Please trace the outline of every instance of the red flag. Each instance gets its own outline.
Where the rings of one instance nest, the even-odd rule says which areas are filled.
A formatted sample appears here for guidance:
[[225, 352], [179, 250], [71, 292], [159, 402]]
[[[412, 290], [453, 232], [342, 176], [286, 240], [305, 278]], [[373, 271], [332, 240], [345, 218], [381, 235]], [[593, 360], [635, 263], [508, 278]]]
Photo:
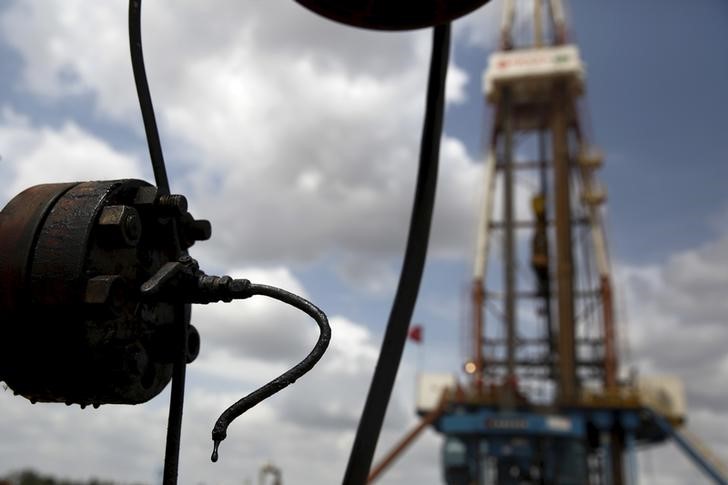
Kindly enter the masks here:
[[416, 343], [421, 343], [423, 339], [423, 329], [422, 325], [414, 325], [410, 327], [408, 334], [408, 338], [412, 340]]

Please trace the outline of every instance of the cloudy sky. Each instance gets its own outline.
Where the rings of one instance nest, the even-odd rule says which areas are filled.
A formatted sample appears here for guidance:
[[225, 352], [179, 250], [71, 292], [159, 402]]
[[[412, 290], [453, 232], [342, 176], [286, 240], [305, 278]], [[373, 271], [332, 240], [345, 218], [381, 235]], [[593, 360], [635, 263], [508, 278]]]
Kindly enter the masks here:
[[[342, 475], [397, 279], [411, 204], [429, 50], [430, 33], [372, 33], [331, 24], [291, 2], [146, 0], [143, 15], [145, 57], [173, 191], [187, 195], [193, 214], [213, 221], [213, 240], [195, 247], [193, 254], [208, 272], [226, 273], [280, 286], [308, 296], [330, 314], [334, 335], [330, 350], [313, 373], [234, 423], [221, 449], [221, 462], [210, 464], [210, 429], [221, 410], [304, 355], [315, 338], [314, 324], [284, 308], [258, 300], [196, 308], [192, 319], [204, 338], [200, 358], [190, 366], [181, 463], [181, 484], [238, 484], [257, 479], [258, 467], [270, 460], [283, 468], [286, 483], [337, 483]], [[728, 139], [726, 129], [728, 70], [728, 6], [720, 0], [693, 2], [579, 0], [570, 7], [573, 29], [588, 67], [588, 95], [593, 135], [608, 156], [602, 178], [609, 188], [608, 215], [622, 334], [629, 363], [644, 373], [675, 373], [686, 379], [691, 428], [728, 460], [727, 358], [722, 350], [728, 341]], [[0, 12], [0, 204], [25, 187], [44, 182], [137, 177], [152, 180], [128, 56], [125, 0], [2, 0]], [[456, 371], [460, 360], [458, 335], [473, 246], [473, 223], [480, 190], [483, 133], [490, 115], [480, 95], [480, 76], [497, 38], [501, 2], [495, 1], [456, 24], [448, 93], [448, 114], [430, 257], [414, 320], [426, 324], [425, 345], [407, 350], [379, 448], [387, 448], [413, 423], [413, 379], [418, 370]], [[166, 420], [167, 392], [143, 406], [91, 410], [31, 404], [0, 390], [0, 473], [28, 466], [74, 478], [95, 476], [148, 483], [159, 482]], [[439, 484], [439, 440], [430, 432], [381, 482]], [[673, 448], [639, 454], [644, 483], [700, 483], [702, 478]]]

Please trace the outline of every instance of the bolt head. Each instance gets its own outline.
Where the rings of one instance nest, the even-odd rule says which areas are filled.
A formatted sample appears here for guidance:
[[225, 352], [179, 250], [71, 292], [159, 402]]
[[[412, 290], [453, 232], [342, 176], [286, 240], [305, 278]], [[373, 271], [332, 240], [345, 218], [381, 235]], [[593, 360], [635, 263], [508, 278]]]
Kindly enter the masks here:
[[124, 298], [123, 283], [120, 276], [116, 275], [101, 275], [89, 279], [86, 286], [85, 297], [84, 302], [91, 304], [109, 304], [113, 307], [118, 307], [123, 304]]
[[137, 211], [134, 207], [122, 205], [111, 205], [103, 208], [98, 221], [98, 225], [103, 237], [111, 244], [122, 244], [131, 247], [136, 246], [141, 238], [142, 230], [142, 224], [141, 219]]

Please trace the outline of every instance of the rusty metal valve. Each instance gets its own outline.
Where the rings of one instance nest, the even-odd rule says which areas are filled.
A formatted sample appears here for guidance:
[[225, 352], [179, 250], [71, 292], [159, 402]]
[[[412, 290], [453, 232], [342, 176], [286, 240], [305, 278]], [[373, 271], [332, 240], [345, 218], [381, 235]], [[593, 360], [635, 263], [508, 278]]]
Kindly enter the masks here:
[[110, 403], [134, 404], [147, 401], [159, 393], [171, 379], [174, 353], [169, 344], [173, 332], [181, 323], [187, 326], [188, 346], [187, 361], [192, 362], [199, 351], [199, 334], [190, 324], [190, 300], [152, 301], [141, 297], [141, 286], [169, 262], [177, 261], [195, 241], [209, 239], [211, 231], [209, 222], [194, 219], [187, 210], [187, 201], [180, 195], [158, 195], [156, 188], [140, 180], [109, 181], [37, 185], [26, 190], [10, 201], [0, 214], [0, 378], [16, 393], [32, 401], [76, 403], [82, 406]]
[[[217, 450], [231, 422], [247, 410], [296, 381], [316, 364], [328, 346], [331, 331], [325, 314], [312, 303], [282, 289], [231, 278], [206, 275], [185, 251], [196, 241], [209, 239], [211, 232], [209, 221], [194, 219], [188, 212], [186, 199], [180, 195], [158, 195], [156, 188], [140, 180], [110, 181], [39, 185], [26, 190], [10, 201], [0, 214], [0, 378], [16, 393], [34, 401], [87, 405], [143, 403], [156, 395], [171, 381], [174, 364], [194, 361], [200, 350], [200, 335], [190, 323], [190, 305], [249, 298], [255, 295], [264, 295], [300, 309], [316, 321], [321, 333], [313, 349], [300, 363], [227, 408], [217, 421], [212, 434], [214, 445], [213, 461], [217, 461]], [[177, 435], [171, 442], [175, 450], [180, 442]]]

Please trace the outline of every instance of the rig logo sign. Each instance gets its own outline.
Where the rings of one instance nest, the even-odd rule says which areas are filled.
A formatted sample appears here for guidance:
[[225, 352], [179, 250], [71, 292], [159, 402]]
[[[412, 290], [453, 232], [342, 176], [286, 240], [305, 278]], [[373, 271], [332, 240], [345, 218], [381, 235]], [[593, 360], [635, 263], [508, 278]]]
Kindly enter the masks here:
[[555, 64], [564, 64], [572, 61], [572, 57], [569, 53], [561, 52], [555, 54], [537, 53], [539, 54], [525, 56], [519, 53], [516, 55], [512, 55], [501, 59], [496, 63], [497, 68], [503, 70], [511, 68], [534, 66], [543, 66]]

